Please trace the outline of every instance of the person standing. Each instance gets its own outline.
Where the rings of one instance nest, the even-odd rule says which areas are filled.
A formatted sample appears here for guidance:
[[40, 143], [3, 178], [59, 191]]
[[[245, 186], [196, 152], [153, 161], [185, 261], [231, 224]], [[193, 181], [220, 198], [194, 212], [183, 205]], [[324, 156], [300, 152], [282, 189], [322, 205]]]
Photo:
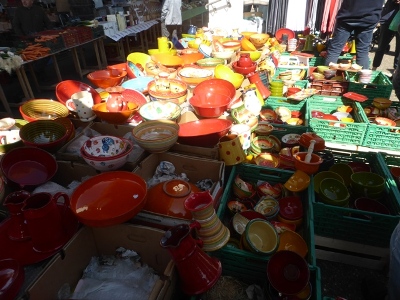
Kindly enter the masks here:
[[161, 22], [165, 22], [165, 26], [169, 34], [169, 36], [172, 40], [172, 37], [175, 30], [176, 32], [176, 36], [178, 40], [182, 38], [182, 16], [181, 9], [182, 1], [180, 0], [165, 0], [162, 7], [161, 14]]
[[398, 57], [400, 53], [400, 36], [398, 32], [390, 30], [389, 26], [395, 16], [399, 10], [400, 4], [400, 0], [388, 0], [383, 8], [380, 20], [380, 32], [378, 44], [378, 47], [375, 53], [372, 65], [372, 69], [375, 70], [380, 66], [384, 55], [390, 43], [394, 36], [396, 40], [395, 53], [393, 64], [393, 68], [396, 69], [397, 67]]
[[336, 63], [345, 44], [348, 40], [352, 32], [354, 32], [357, 52], [356, 59], [356, 63], [365, 69], [369, 69], [369, 56], [368, 56], [370, 44], [372, 39], [373, 31], [379, 21], [383, 6], [384, 0], [343, 0], [336, 17], [336, 25], [333, 34], [333, 38], [329, 41], [327, 49], [327, 55], [325, 60], [325, 64]]
[[12, 20], [12, 27], [16, 35], [23, 36], [31, 35], [38, 32], [42, 31], [46, 29], [51, 29], [53, 26], [51, 22], [43, 8], [34, 4], [34, 0], [21, 0], [22, 5], [16, 9], [15, 14]]

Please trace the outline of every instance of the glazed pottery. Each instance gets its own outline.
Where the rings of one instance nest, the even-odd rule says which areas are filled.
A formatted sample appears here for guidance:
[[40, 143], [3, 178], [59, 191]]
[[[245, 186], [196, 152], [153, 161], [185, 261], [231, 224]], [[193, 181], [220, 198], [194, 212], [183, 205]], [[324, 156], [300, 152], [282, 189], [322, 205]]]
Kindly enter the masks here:
[[30, 197], [30, 193], [24, 190], [20, 190], [11, 193], [7, 195], [4, 202], [4, 206], [8, 209], [10, 216], [10, 221], [11, 223], [8, 229], [8, 236], [11, 240], [20, 241], [30, 239], [30, 235], [28, 229], [22, 210], [22, 208], [25, 204], [25, 200]]
[[256, 72], [255, 72], [248, 74], [247, 77], [250, 82], [251, 83], [255, 84], [263, 99], [264, 99], [268, 98], [271, 94], [271, 92], [264, 84], [261, 80], [261, 79], [258, 73]]
[[184, 203], [186, 210], [190, 211], [194, 219], [200, 223], [201, 227], [197, 230], [198, 236], [203, 242], [203, 247], [204, 251], [215, 251], [223, 247], [228, 241], [230, 237], [230, 232], [226, 226], [221, 221], [215, 212], [213, 205], [213, 200], [208, 190], [202, 192], [197, 192], [193, 193], [187, 197]]
[[[64, 218], [67, 212], [70, 208], [69, 198], [67, 194], [60, 192], [56, 193], [53, 197], [50, 193], [44, 192], [40, 192], [30, 196], [30, 197], [26, 199], [22, 210], [33, 244], [34, 250], [38, 252], [50, 252], [62, 247], [64, 242], [64, 237], [66, 228], [64, 228]], [[64, 199], [62, 212], [58, 209], [57, 204], [62, 197]]]
[[127, 103], [124, 99], [122, 93], [125, 89], [123, 87], [119, 86], [117, 87], [107, 88], [106, 90], [109, 94], [109, 96], [106, 101], [106, 107], [109, 112], [116, 112], [123, 111], [128, 109]]
[[193, 228], [200, 229], [200, 223], [195, 221], [191, 225], [183, 224], [177, 225], [166, 231], [160, 242], [161, 246], [169, 251], [175, 263], [181, 281], [180, 286], [183, 292], [188, 295], [199, 295], [209, 290], [218, 280], [222, 273], [222, 267], [221, 263], [217, 258], [208, 256], [201, 248], [203, 244], [201, 240], [197, 240], [192, 237], [191, 232]]
[[251, 60], [250, 55], [249, 53], [240, 53], [240, 57], [237, 63], [239, 67], [246, 68], [251, 67], [253, 65], [253, 61]]
[[245, 161], [245, 154], [238, 135], [234, 134], [229, 134], [231, 135], [223, 136], [219, 141], [218, 147], [219, 151], [219, 157], [224, 161], [226, 166], [232, 166], [241, 163]]

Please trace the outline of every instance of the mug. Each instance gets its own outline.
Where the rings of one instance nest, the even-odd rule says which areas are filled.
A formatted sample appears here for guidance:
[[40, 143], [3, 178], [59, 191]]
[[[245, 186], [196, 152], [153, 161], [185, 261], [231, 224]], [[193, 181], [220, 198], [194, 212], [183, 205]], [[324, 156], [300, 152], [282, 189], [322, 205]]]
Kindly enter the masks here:
[[173, 47], [173, 45], [171, 41], [169, 41], [167, 37], [158, 37], [158, 48], [160, 53], [163, 53], [170, 52]]
[[231, 134], [235, 134], [238, 136], [243, 149], [244, 150], [248, 150], [246, 149], [250, 148], [251, 136], [251, 129], [249, 125], [243, 124], [236, 124], [231, 127]]
[[81, 92], [74, 93], [71, 97], [71, 99], [66, 100], [66, 105], [69, 110], [77, 113], [78, 117], [83, 121], [88, 121], [92, 119], [95, 115], [95, 114], [92, 109], [92, 107], [94, 104], [93, 97], [91, 93], [87, 91], [79, 91]]
[[231, 166], [244, 162], [246, 157], [245, 153], [240, 142], [240, 141], [239, 137], [235, 134], [228, 134], [230, 135], [223, 136], [219, 141], [219, 146], [218, 144], [219, 152], [219, 157], [224, 161], [227, 166]]
[[[54, 196], [46, 192], [39, 192], [27, 198], [22, 208], [22, 212], [26, 221], [33, 245], [33, 249], [37, 252], [52, 252], [62, 247], [64, 243], [66, 230], [64, 218], [70, 208], [70, 204], [68, 195], [62, 192], [58, 192]], [[64, 202], [58, 203], [60, 198], [64, 198]]]

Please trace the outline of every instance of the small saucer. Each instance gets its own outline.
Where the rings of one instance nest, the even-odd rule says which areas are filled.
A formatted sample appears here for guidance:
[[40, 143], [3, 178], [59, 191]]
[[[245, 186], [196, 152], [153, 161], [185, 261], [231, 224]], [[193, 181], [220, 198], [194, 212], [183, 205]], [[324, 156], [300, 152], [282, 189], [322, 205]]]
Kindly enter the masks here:
[[10, 218], [6, 219], [0, 223], [0, 260], [10, 258], [17, 260], [22, 266], [24, 266], [40, 262], [50, 257], [56, 253], [61, 247], [65, 245], [78, 230], [79, 224], [76, 218], [70, 209], [66, 210], [64, 205], [58, 204], [58, 207], [61, 213], [65, 210], [65, 233], [62, 238], [62, 242], [60, 246], [53, 250], [48, 252], [38, 252], [33, 249], [33, 245], [32, 240], [20, 241], [14, 241], [9, 238], [7, 233], [10, 225], [12, 223]]
[[89, 122], [93, 120], [98, 116], [94, 115], [89, 118], [79, 118], [80, 121], [85, 122]]

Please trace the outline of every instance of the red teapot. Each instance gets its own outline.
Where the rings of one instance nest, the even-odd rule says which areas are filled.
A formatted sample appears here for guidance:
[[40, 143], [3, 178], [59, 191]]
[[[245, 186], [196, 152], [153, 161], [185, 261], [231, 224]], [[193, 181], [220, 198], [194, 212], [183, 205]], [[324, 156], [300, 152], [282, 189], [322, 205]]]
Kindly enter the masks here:
[[128, 108], [127, 102], [125, 101], [124, 100], [122, 93], [122, 92], [126, 89], [120, 86], [115, 86], [117, 87], [110, 87], [105, 90], [109, 93], [109, 97], [107, 98], [106, 107], [109, 112], [115, 112], [127, 110]]

